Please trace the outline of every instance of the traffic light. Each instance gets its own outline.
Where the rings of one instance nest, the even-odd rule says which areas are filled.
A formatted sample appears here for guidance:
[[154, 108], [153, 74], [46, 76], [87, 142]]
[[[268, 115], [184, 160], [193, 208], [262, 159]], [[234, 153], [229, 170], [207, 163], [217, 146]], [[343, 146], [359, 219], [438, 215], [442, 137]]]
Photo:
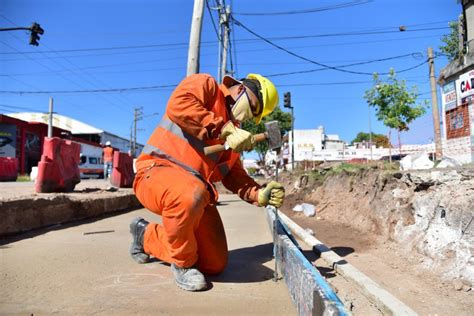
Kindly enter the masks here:
[[286, 92], [285, 94], [284, 92], [284, 107], [287, 108], [291, 108], [291, 94], [290, 92]]
[[30, 32], [31, 31], [29, 44], [32, 45], [37, 46], [39, 45], [38, 40], [40, 40], [39, 34], [40, 35], [41, 35], [45, 32], [44, 31], [40, 26], [39, 24], [35, 23], [34, 22], [30, 28]]

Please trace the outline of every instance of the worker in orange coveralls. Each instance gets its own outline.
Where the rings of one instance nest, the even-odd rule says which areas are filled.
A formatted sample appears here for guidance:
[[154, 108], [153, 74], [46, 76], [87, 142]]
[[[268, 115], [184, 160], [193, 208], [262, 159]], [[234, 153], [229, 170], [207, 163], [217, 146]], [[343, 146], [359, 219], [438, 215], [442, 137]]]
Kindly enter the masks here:
[[[218, 274], [224, 270], [228, 259], [228, 249], [223, 225], [216, 207], [218, 195], [212, 182], [222, 181], [223, 185], [242, 199], [258, 206], [273, 205], [280, 208], [284, 197], [283, 185], [273, 181], [264, 186], [258, 184], [245, 172], [240, 160], [240, 153], [254, 149], [255, 141], [253, 135], [239, 127], [241, 123], [252, 119], [259, 123], [263, 117], [271, 113], [278, 104], [278, 94], [272, 82], [259, 74], [249, 74], [242, 82], [226, 75], [220, 85], [209, 74], [195, 74], [184, 79], [172, 93], [162, 120], [154, 131], [136, 162], [137, 172], [134, 183], [135, 194], [145, 208], [162, 216], [162, 225], [148, 222], [142, 218], [135, 218], [129, 226], [133, 237], [130, 253], [133, 259], [139, 263], [146, 263], [151, 256], [170, 263], [177, 285], [184, 290], [199, 291], [207, 288], [207, 283], [203, 274]], [[230, 149], [219, 153], [205, 156], [202, 149], [206, 146], [226, 143]]]
[[107, 141], [103, 150], [103, 154], [104, 172], [104, 179], [107, 180], [111, 175], [113, 163], [114, 148], [111, 146], [111, 142]]

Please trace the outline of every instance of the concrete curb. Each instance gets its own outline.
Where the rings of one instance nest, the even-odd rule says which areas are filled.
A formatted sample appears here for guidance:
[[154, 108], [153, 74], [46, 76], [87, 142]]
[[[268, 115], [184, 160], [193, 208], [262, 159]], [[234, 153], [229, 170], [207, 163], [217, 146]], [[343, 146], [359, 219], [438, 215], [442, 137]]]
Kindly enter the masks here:
[[299, 315], [312, 315], [343, 316], [348, 315], [343, 304], [337, 295], [321, 275], [317, 269], [309, 262], [303, 254], [297, 242], [292, 235], [290, 231], [281, 220], [279, 215], [277, 223], [277, 227], [274, 227], [275, 209], [267, 206], [266, 210], [267, 220], [270, 230], [276, 229], [276, 234], [274, 242], [276, 248], [274, 252], [277, 268], [281, 273], [288, 288], [291, 297]]
[[0, 237], [16, 234], [39, 228], [88, 218], [122, 210], [139, 207], [141, 205], [131, 190], [112, 192], [103, 193], [100, 197], [79, 196], [76, 194], [50, 194], [38, 195], [14, 200], [0, 201], [0, 219]]

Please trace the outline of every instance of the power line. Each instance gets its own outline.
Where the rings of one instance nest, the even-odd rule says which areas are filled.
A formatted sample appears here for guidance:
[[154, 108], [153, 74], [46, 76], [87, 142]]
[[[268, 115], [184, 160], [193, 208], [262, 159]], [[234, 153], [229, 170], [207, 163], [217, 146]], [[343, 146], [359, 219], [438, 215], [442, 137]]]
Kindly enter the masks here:
[[100, 89], [78, 90], [66, 90], [44, 91], [14, 91], [0, 90], [0, 94], [61, 94], [84, 93], [92, 93], [115, 92], [122, 92], [142, 90], [164, 89], [165, 88], [173, 88], [177, 86], [177, 84], [172, 84], [170, 85], [157, 85], [153, 86], [131, 87], [120, 88]]
[[217, 27], [212, 14], [211, 9], [209, 5], [208, 0], [206, 0], [206, 6], [210, 17], [212, 22], [213, 27], [215, 31], [217, 38], [218, 41], [220, 41], [220, 37], [218, 32]]
[[[91, 86], [96, 87], [97, 87], [95, 83], [87, 78], [84, 74], [77, 72], [76, 72], [68, 67], [65, 67], [67, 70], [73, 74], [76, 74], [82, 78], [82, 80], [88, 82]], [[101, 98], [111, 105], [120, 108], [119, 106], [116, 102], [113, 102], [105, 97], [106, 96], [100, 96]], [[69, 81], [81, 87], [82, 87], [82, 85], [77, 83], [69, 78], [70, 77], [65, 77], [61, 74], [59, 73], [60, 76], [67, 79]], [[76, 68], [78, 68], [76, 65], [67, 59], [65, 58], [61, 58]], [[16, 25], [14, 22], [2, 15], [2, 17], [10, 23], [14, 25]], [[54, 60], [53, 61], [54, 63], [62, 67], [64, 67], [65, 66]], [[28, 58], [37, 62], [37, 61], [32, 58], [28, 56], [27, 55]], [[94, 80], [98, 80], [96, 78], [91, 75], [90, 75]], [[121, 108], [121, 109], [125, 111], [128, 109], [124, 108]], [[59, 56], [60, 56], [59, 53], [54, 53]], [[11, 35], [14, 37], [18, 39], [18, 37]], [[48, 46], [43, 43], [43, 46]]]
[[[354, 63], [332, 67], [337, 69], [349, 67], [354, 66], [374, 63], [379, 62], [396, 59], [403, 58], [409, 56], [414, 56], [421, 53], [410, 53], [412, 54], [407, 54], [378, 59], [361, 62]], [[298, 71], [288, 72], [282, 73], [270, 74], [264, 75], [267, 77], [273, 77], [290, 75], [308, 73], [316, 72], [326, 70], [332, 69], [333, 68], [323, 67], [321, 68]], [[419, 67], [424, 64], [428, 62], [428, 60], [424, 60], [423, 62], [412, 67], [407, 68], [396, 72], [398, 73], [402, 73]], [[368, 74], [373, 75], [374, 72], [369, 73], [363, 72], [352, 72], [350, 73], [364, 74]], [[383, 73], [377, 73], [383, 75], [390, 74], [387, 72]]]
[[[373, 83], [373, 81], [367, 80], [363, 81], [351, 81], [331, 82], [327, 82], [307, 83], [297, 83], [281, 84], [277, 84], [278, 87], [290, 87], [295, 86], [293, 87], [302, 86], [326, 86], [347, 85], [353, 85], [362, 84]], [[405, 80], [408, 82], [416, 82], [418, 81], [412, 80]]]
[[334, 5], [330, 5], [325, 7], [321, 7], [309, 9], [290, 11], [278, 12], [274, 12], [254, 13], [256, 12], [248, 13], [244, 12], [236, 13], [236, 15], [255, 16], [268, 16], [285, 15], [304, 14], [320, 12], [339, 9], [366, 4], [374, 1], [372, 0], [356, 0], [348, 2]]
[[26, 107], [19, 106], [15, 106], [6, 104], [0, 104], [0, 108], [1, 107], [9, 109], [14, 109], [30, 111], [35, 112], [42, 112], [46, 113], [43, 111], [42, 111]]
[[[359, 31], [353, 32], [335, 33], [304, 35], [286, 36], [272, 37], [266, 38], [269, 40], [293, 40], [298, 39], [317, 38], [338, 37], [351, 36], [372, 35], [376, 35], [394, 33], [402, 33], [398, 28], [394, 30], [378, 31]], [[429, 31], [436, 30], [449, 29], [449, 27], [432, 27], [430, 28], [411, 29], [403, 31], [403, 33], [412, 32]], [[239, 42], [249, 41], [253, 41], [255, 39], [240, 39]], [[236, 22], [237, 25], [242, 26], [242, 24], [233, 18]]]
[[[322, 67], [326, 69], [329, 69], [341, 72], [356, 74], [363, 75], [368, 75], [372, 76], [374, 72], [368, 73], [370, 72], [351, 71], [351, 70], [342, 69], [342, 67], [336, 67], [327, 65], [310, 59], [290, 51], [283, 47], [278, 45], [258, 34], [251, 30], [247, 27], [237, 20], [232, 16], [232, 20], [233, 19], [237, 25], [243, 28], [248, 32], [278, 49], [283, 51], [295, 57], [317, 65]], [[398, 72], [403, 72], [411, 70], [416, 68], [429, 61], [425, 60], [424, 62], [416, 66], [405, 69]], [[314, 71], [319, 71], [323, 69], [313, 70]], [[379, 73], [382, 74], [389, 74], [387, 73]], [[345, 67], [349, 67], [347, 64]], [[277, 75], [282, 75], [281, 73]]]
[[[117, 50], [151, 48], [162, 47], [175, 47], [179, 48], [186, 47], [189, 43], [169, 43], [167, 44], [150, 44], [144, 45], [122, 46], [91, 48], [82, 48], [58, 50], [44, 51], [40, 52], [36, 51], [20, 52], [22, 51], [8, 52], [0, 52], [0, 55], [31, 54], [37, 54], [41, 53], [45, 54], [52, 53], [79, 52], [98, 51]], [[290, 40], [310, 38], [342, 37], [347, 36], [376, 35], [394, 33], [401, 33], [397, 26], [396, 29], [384, 31], [376, 30], [361, 31], [338, 33], [317, 34], [309, 35], [284, 36], [276, 37], [269, 37], [268, 40]], [[429, 31], [434, 30], [449, 29], [449, 27], [433, 27], [429, 28], [413, 29], [405, 30], [404, 33], [411, 32]], [[248, 38], [246, 39], [237, 39], [233, 42], [253, 42], [258, 39]], [[213, 44], [216, 42], [210, 41], [202, 41], [200, 45], [209, 44]], [[237, 25], [241, 26], [236, 19], [232, 18], [236, 23]]]

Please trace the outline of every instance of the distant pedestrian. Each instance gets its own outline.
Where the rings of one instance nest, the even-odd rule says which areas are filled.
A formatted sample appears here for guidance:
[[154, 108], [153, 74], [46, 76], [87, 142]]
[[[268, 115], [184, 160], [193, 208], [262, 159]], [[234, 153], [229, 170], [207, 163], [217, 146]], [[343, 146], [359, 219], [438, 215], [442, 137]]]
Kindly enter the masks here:
[[103, 150], [103, 154], [104, 172], [104, 179], [106, 180], [110, 178], [112, 170], [113, 162], [114, 149], [113, 148], [110, 141], [107, 141]]

